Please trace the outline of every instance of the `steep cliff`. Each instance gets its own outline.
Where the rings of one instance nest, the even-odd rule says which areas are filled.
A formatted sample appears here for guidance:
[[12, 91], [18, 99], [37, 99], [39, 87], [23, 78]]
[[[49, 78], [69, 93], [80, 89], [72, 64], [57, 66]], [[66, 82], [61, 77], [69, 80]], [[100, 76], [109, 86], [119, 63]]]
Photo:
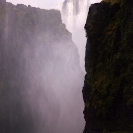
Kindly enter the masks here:
[[[14, 5], [10, 3], [6, 3], [2, 4], [0, 2], [1, 7], [0, 10], [1, 23], [0, 32], [0, 99], [0, 133], [50, 133], [59, 132], [57, 133], [81, 132], [84, 123], [80, 121], [82, 121], [82, 109], [83, 105], [80, 94], [80, 89], [82, 85], [80, 80], [83, 75], [80, 68], [79, 63], [79, 57], [77, 48], [72, 41], [71, 33], [67, 30], [62, 22], [60, 12], [56, 10], [48, 10], [36, 8], [29, 6], [28, 7], [22, 4]], [[74, 98], [77, 101], [74, 104]]]
[[86, 73], [85, 80], [83, 90], [83, 96], [85, 104], [85, 108], [84, 112], [86, 123], [84, 133], [90, 133], [115, 132], [126, 133], [133, 132], [133, 9], [132, 11], [133, 1], [131, 0], [120, 0], [122, 1], [116, 0], [104, 0], [100, 3], [92, 4], [89, 10], [88, 17], [85, 25], [87, 40], [86, 51], [86, 55], [85, 59], [86, 65], [85, 64], [87, 75]]

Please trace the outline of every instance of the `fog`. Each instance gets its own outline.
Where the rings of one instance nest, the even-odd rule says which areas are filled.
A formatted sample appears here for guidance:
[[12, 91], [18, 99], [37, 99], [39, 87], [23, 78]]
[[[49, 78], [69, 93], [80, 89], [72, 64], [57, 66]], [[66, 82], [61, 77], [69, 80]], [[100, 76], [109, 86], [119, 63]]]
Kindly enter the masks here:
[[8, 8], [5, 19], [5, 27], [2, 28], [4, 37], [2, 38], [1, 51], [1, 64], [0, 71], [2, 72], [0, 78], [0, 82], [3, 86], [0, 86], [0, 90], [3, 90], [0, 99], [0, 107], [2, 108], [0, 111], [0, 132], [3, 133], [79, 133], [83, 132], [84, 127], [84, 123], [83, 113], [84, 105], [82, 95], [82, 88], [84, 79], [84, 75], [80, 68], [79, 61], [79, 57], [78, 50], [76, 46], [71, 39], [71, 34], [65, 28], [61, 21], [61, 17], [59, 11], [51, 10], [50, 11], [37, 9], [20, 5], [16, 7], [12, 4], [8, 4], [7, 7]]
[[[82, 83], [81, 76], [83, 79], [83, 75], [78, 66], [76, 64], [78, 63], [72, 63], [75, 62], [75, 57], [73, 57], [72, 52], [74, 52], [71, 46], [70, 47], [71, 44], [67, 46], [64, 46], [64, 44], [58, 44], [54, 43], [50, 49], [45, 43], [45, 50], [43, 45], [42, 45], [35, 47], [35, 54], [33, 58], [34, 59], [29, 59], [28, 73], [30, 81], [28, 90], [26, 91], [27, 95], [33, 118], [34, 119], [36, 128], [35, 127], [37, 133], [41, 133], [45, 132], [50, 133], [80, 133], [83, 131], [84, 125], [83, 115], [82, 114], [83, 110], [83, 106], [81, 90], [83, 84]], [[30, 57], [29, 49], [26, 49], [26, 53], [25, 54], [27, 60], [29, 56]], [[76, 56], [78, 57], [77, 53]]]

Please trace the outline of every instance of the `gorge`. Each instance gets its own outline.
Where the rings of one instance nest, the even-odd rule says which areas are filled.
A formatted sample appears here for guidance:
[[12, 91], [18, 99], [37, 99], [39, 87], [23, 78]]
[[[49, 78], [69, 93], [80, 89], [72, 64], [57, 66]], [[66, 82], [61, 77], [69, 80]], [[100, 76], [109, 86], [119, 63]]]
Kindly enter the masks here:
[[[92, 0], [65, 0], [62, 4], [60, 11], [55, 9], [47, 10], [21, 4], [14, 5], [4, 0], [0, 0], [0, 133], [133, 133], [133, 57], [133, 48], [132, 44], [133, 40], [133, 0], [103, 0], [99, 3], [92, 3]], [[85, 19], [86, 20], [85, 27], [87, 42], [86, 44], [85, 34], [83, 28]], [[84, 55], [85, 57], [85, 71], [84, 68]]]

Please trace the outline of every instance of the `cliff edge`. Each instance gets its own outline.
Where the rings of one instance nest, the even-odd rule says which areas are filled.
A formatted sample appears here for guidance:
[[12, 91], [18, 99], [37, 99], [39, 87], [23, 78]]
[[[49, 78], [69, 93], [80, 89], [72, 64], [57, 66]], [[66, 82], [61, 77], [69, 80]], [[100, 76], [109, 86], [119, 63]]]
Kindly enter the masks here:
[[106, 132], [111, 133], [109, 132], [129, 133], [133, 131], [133, 7], [132, 9], [133, 4], [133, 0], [120, 0], [122, 1], [117, 0], [113, 1], [114, 0], [105, 0], [100, 3], [94, 4], [90, 7], [87, 20], [85, 26], [86, 33], [87, 39], [86, 49], [85, 66], [87, 74], [86, 73], [85, 80], [83, 90], [83, 96], [85, 104], [85, 108], [84, 112], [86, 123], [85, 130], [84, 128], [84, 133], [101, 133]]

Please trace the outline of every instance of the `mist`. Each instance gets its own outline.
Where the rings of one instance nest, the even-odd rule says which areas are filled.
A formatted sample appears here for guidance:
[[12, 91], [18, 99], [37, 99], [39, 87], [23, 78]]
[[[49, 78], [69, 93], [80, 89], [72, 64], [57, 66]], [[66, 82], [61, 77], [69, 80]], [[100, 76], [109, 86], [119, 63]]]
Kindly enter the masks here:
[[[82, 83], [79, 78], [83, 75], [82, 72], [79, 72], [80, 68], [77, 69], [75, 65], [78, 63], [78, 59], [76, 63], [74, 63], [76, 58], [72, 56], [72, 52], [74, 52], [70, 45], [64, 47], [63, 44], [58, 44], [54, 43], [50, 49], [48, 48], [50, 47], [45, 44], [45, 50], [43, 45], [42, 45], [35, 47], [35, 54], [33, 58], [34, 59], [29, 59], [29, 64], [28, 71], [28, 75], [32, 75], [29, 78], [30, 82], [29, 85], [30, 89], [28, 89], [28, 94], [27, 91], [26, 91], [30, 107], [32, 110], [32, 116], [33, 116], [36, 123], [36, 132], [40, 133], [45, 132], [52, 133], [66, 133], [75, 132], [73, 133], [79, 132], [79, 133], [83, 131], [84, 123], [84, 121], [82, 115], [83, 104], [82, 101], [82, 96], [80, 90], [81, 87], [82, 89]], [[30, 56], [28, 53], [29, 51], [30, 50], [26, 49], [27, 53], [26, 60]], [[44, 127], [43, 125], [45, 125], [45, 129]]]
[[0, 83], [2, 84], [0, 87], [1, 92], [0, 103], [1, 110], [0, 111], [0, 132], [5, 133], [79, 133], [83, 132], [84, 126], [83, 110], [84, 106], [82, 95], [82, 89], [84, 77], [84, 74], [81, 69], [80, 66], [78, 50], [76, 46], [72, 40], [72, 34], [67, 30], [62, 22], [60, 12], [56, 10], [42, 10], [38, 8], [34, 8], [30, 6], [19, 5], [15, 6], [9, 2], [6, 6], [7, 10], [5, 15], [4, 20], [5, 25], [0, 29], [3, 33], [1, 47], [1, 63], [0, 72], [1, 70]]

